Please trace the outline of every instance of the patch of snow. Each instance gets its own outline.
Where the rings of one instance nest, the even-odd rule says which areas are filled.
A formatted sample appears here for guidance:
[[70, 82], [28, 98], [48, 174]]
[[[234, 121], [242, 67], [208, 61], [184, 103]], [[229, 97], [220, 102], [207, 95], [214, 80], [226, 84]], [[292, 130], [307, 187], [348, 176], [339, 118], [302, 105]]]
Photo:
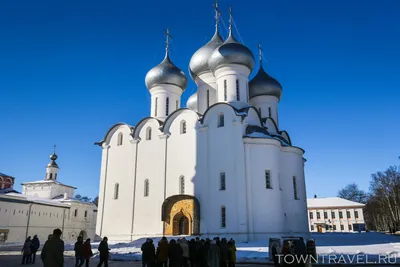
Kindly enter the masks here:
[[307, 199], [307, 204], [308, 208], [315, 208], [332, 207], [336, 206], [345, 207], [362, 207], [366, 205], [359, 203], [351, 201], [337, 197], [331, 197], [329, 198], [313, 198]]

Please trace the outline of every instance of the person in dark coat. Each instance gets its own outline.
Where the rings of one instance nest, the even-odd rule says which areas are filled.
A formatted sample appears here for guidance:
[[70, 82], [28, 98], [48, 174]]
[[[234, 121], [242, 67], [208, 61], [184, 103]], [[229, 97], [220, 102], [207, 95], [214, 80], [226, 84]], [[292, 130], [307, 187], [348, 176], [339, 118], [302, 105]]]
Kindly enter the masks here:
[[202, 267], [207, 267], [208, 265], [208, 251], [210, 244], [210, 242], [207, 238], [207, 241], [203, 239], [200, 241], [200, 245], [198, 253], [199, 261], [199, 266]]
[[59, 229], [55, 229], [51, 238], [51, 239], [47, 240], [44, 245], [42, 249], [41, 256], [42, 262], [43, 260], [44, 267], [63, 267], [64, 265], [64, 244], [63, 240], [61, 240], [62, 231]]
[[220, 249], [217, 244], [217, 240], [213, 240], [208, 251], [208, 266], [211, 267], [219, 267], [220, 263]]
[[34, 264], [36, 259], [36, 254], [40, 247], [40, 242], [37, 236], [38, 235], [34, 235], [33, 239], [32, 240], [31, 253], [32, 251], [32, 264]]
[[83, 246], [84, 246], [84, 257], [86, 265], [84, 266], [89, 267], [90, 258], [93, 256], [92, 248], [90, 243], [91, 239], [89, 237], [85, 242]]
[[196, 254], [196, 250], [195, 241], [196, 240], [192, 239], [188, 242], [189, 250], [189, 255], [190, 267], [197, 267], [196, 264], [195, 256]]
[[29, 264], [31, 262], [32, 244], [31, 237], [29, 236], [25, 241], [21, 253], [22, 251], [23, 256], [22, 259], [22, 263], [20, 264]]
[[108, 267], [109, 251], [110, 250], [108, 246], [108, 238], [106, 237], [104, 237], [102, 241], [101, 241], [99, 245], [98, 250], [100, 254], [100, 261], [97, 267], [101, 267], [104, 262], [104, 264], [105, 267]]
[[155, 262], [155, 248], [152, 239], [148, 238], [145, 243], [143, 243], [141, 247], [142, 255], [142, 267], [153, 267]]
[[220, 267], [227, 267], [228, 259], [228, 249], [227, 240], [224, 238], [221, 239], [220, 248]]
[[157, 265], [160, 267], [167, 267], [169, 252], [169, 248], [168, 239], [167, 241], [166, 237], [161, 237], [163, 238], [159, 241], [156, 253]]
[[230, 240], [228, 243], [228, 267], [235, 267], [236, 259], [236, 248], [235, 244], [233, 240]]
[[169, 251], [168, 255], [169, 259], [169, 267], [181, 267], [182, 261], [183, 261], [182, 254], [183, 252], [181, 246], [173, 239], [172, 239], [169, 244]]
[[84, 258], [84, 250], [83, 237], [81, 236], [79, 236], [76, 243], [75, 243], [74, 247], [76, 263], [75, 262], [75, 267], [81, 267], [84, 263], [85, 259]]

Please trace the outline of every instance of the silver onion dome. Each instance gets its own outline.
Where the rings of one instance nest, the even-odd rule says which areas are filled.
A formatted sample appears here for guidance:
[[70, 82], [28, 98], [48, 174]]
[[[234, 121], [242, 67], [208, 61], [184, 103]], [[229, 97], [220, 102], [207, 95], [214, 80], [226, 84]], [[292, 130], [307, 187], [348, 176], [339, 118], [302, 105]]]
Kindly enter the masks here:
[[188, 81], [186, 76], [183, 71], [174, 65], [170, 60], [168, 51], [167, 50], [165, 57], [161, 63], [150, 70], [147, 74], [145, 78], [145, 82], [146, 86], [149, 90], [157, 85], [168, 84], [179, 86], [183, 92], [186, 88]]
[[214, 72], [217, 69], [222, 66], [234, 64], [243, 65], [247, 67], [250, 71], [253, 69], [255, 62], [254, 56], [250, 49], [245, 46], [241, 44], [235, 39], [230, 32], [229, 36], [223, 44], [215, 49], [211, 55], [208, 61], [209, 68]]
[[266, 95], [274, 96], [280, 99], [282, 91], [282, 87], [280, 83], [275, 79], [267, 74], [264, 70], [261, 64], [258, 72], [249, 83], [249, 97], [250, 99], [257, 96]]
[[187, 108], [197, 112], [197, 105], [198, 97], [197, 92], [193, 94], [189, 97], [189, 98], [186, 104]]
[[193, 80], [202, 73], [209, 71], [211, 71], [209, 66], [208, 64], [208, 60], [213, 52], [216, 48], [223, 44], [223, 41], [217, 29], [214, 35], [210, 41], [202, 47], [197, 50], [193, 55], [190, 60], [189, 67], [189, 71], [191, 76]]

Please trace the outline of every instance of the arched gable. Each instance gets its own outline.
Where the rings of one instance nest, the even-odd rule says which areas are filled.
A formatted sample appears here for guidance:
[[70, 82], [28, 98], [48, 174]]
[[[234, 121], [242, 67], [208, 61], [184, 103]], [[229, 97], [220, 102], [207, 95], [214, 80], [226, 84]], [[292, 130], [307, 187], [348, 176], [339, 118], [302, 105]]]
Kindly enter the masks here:
[[104, 143], [109, 144], [111, 139], [111, 138], [116, 131], [122, 127], [128, 127], [130, 131], [131, 135], [134, 131], [134, 127], [129, 125], [125, 123], [118, 123], [114, 125], [107, 131], [107, 132], [104, 137], [102, 141], [94, 143], [97, 145], [102, 146]]
[[145, 129], [149, 126], [154, 126], [152, 129], [154, 133], [158, 132], [158, 134], [161, 134], [162, 122], [155, 118], [151, 117], [147, 117], [138, 122], [134, 130], [132, 135], [134, 139], [140, 139], [140, 136], [143, 128]]
[[267, 127], [268, 131], [270, 132], [279, 133], [279, 129], [276, 123], [273, 118], [269, 117], [267, 118], [265, 118], [264, 126]]
[[279, 134], [290, 144], [288, 145], [292, 145], [292, 144], [289, 134], [288, 135], [287, 131], [283, 130], [284, 131], [280, 131]]
[[170, 128], [173, 122], [180, 117], [181, 114], [190, 114], [197, 123], [199, 119], [199, 118], [198, 114], [194, 111], [187, 108], [182, 108], [175, 111], [168, 116], [165, 121], [161, 128], [161, 131], [164, 133], [170, 134]]
[[247, 112], [247, 124], [249, 125], [253, 125], [262, 127], [263, 126], [261, 118], [259, 113], [256, 108], [254, 108], [253, 106], [249, 108]]

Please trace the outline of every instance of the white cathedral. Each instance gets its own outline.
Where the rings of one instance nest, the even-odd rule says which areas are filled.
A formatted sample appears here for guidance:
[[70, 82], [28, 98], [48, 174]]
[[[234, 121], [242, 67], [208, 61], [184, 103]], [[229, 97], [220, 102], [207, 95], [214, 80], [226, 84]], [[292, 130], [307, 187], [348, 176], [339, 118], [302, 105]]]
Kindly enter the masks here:
[[278, 107], [282, 91], [281, 84], [266, 73], [262, 66], [262, 54], [260, 48], [260, 66], [254, 77], [248, 80], [255, 66], [254, 55], [250, 49], [236, 40], [232, 31], [233, 18], [230, 11], [229, 35], [224, 41], [220, 36], [218, 27], [219, 13], [216, 6], [216, 30], [212, 39], [193, 54], [189, 64], [190, 74], [197, 86], [197, 92], [190, 96], [185, 108], [181, 108], [181, 96], [188, 84], [187, 76], [171, 60], [168, 47], [169, 32], [166, 32], [166, 54], [161, 63], [150, 70], [146, 75], [145, 84], [151, 95], [151, 106], [150, 117], [143, 118], [134, 126], [119, 122], [110, 128], [101, 142], [95, 143], [102, 147], [102, 156], [99, 201], [96, 233], [112, 240], [132, 240], [146, 236], [174, 235], [229, 236], [244, 241], [267, 238], [273, 235], [308, 234], [307, 209], [303, 149], [293, 146], [288, 133], [279, 128]]

